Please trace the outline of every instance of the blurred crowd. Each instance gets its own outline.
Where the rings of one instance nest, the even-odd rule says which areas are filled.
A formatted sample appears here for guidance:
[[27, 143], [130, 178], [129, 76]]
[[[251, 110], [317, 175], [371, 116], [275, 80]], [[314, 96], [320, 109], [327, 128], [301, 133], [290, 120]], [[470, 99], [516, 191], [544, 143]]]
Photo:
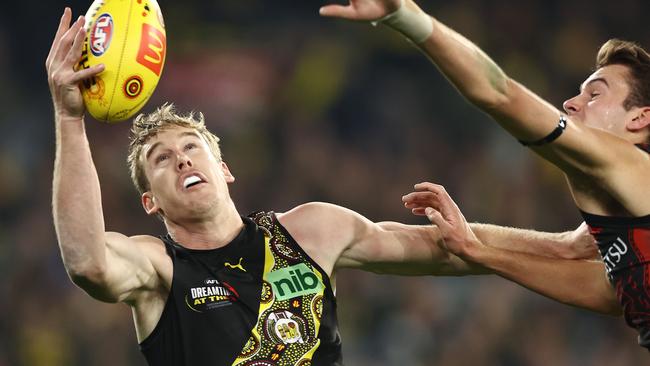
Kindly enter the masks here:
[[[326, 201], [352, 208], [374, 221], [389, 220], [425, 225], [428, 221], [411, 215], [401, 204], [401, 196], [409, 192], [413, 184], [427, 180], [445, 185], [469, 220], [558, 232], [572, 229], [581, 223], [560, 171], [530, 153], [464, 100], [411, 44], [385, 28], [319, 18], [317, 11], [322, 2], [277, 0], [160, 1], [166, 21], [169, 49], [161, 83], [144, 111], [149, 111], [166, 101], [173, 101], [181, 111], [203, 111], [211, 129], [221, 137], [224, 156], [237, 179], [230, 191], [241, 213], [269, 209], [281, 212], [306, 201]], [[91, 3], [77, 0], [68, 2], [16, 3], [0, 17], [0, 198], [0, 365], [144, 365], [127, 306], [104, 304], [90, 298], [68, 280], [60, 258], [51, 217], [51, 185], [54, 150], [52, 111], [43, 64], [64, 6], [71, 6], [75, 15], [84, 12]], [[345, 270], [337, 275], [338, 310], [346, 365], [358, 366], [409, 365], [547, 366], [590, 365], [623, 366], [649, 364], [647, 352], [636, 345], [636, 334], [619, 318], [606, 317], [558, 304], [495, 276], [459, 278], [383, 276]], [[598, 46], [610, 37], [630, 39], [650, 48], [650, 31], [645, 25], [650, 3], [640, 0], [595, 1], [577, 0], [535, 0], [520, 2], [501, 0], [421, 1], [421, 6], [483, 47], [509, 74], [558, 106], [577, 92], [579, 84], [591, 72]], [[107, 230], [133, 234], [163, 234], [163, 224], [143, 212], [125, 164], [130, 122], [107, 126], [87, 117], [86, 124], [101, 183]]]

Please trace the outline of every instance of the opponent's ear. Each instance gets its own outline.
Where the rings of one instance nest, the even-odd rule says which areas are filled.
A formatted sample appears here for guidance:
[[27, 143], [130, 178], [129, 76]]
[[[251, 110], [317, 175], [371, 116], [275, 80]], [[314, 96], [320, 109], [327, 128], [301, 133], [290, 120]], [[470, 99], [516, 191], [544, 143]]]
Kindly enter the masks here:
[[225, 181], [228, 183], [232, 183], [235, 181], [235, 177], [234, 176], [230, 171], [226, 163], [222, 161], [221, 164], [221, 168], [225, 178]]
[[144, 193], [143, 193], [141, 197], [141, 202], [143, 207], [145, 211], [148, 215], [153, 215], [159, 212], [160, 211], [160, 207], [158, 206], [157, 201], [153, 195], [152, 192], [148, 191]]
[[648, 106], [639, 108], [637, 116], [630, 121], [626, 126], [629, 131], [634, 132], [641, 130], [647, 127], [650, 123], [650, 106]]

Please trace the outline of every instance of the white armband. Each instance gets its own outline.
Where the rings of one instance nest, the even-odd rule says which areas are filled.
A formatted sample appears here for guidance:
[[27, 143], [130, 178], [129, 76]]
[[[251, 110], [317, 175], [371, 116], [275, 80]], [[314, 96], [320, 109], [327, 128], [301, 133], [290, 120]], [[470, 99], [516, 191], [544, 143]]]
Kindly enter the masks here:
[[392, 13], [371, 23], [375, 26], [381, 23], [390, 27], [401, 33], [416, 44], [422, 43], [430, 36], [433, 31], [433, 22], [430, 16], [417, 7], [414, 3], [413, 6], [405, 4], [405, 0], [401, 0], [401, 3], [399, 9]]

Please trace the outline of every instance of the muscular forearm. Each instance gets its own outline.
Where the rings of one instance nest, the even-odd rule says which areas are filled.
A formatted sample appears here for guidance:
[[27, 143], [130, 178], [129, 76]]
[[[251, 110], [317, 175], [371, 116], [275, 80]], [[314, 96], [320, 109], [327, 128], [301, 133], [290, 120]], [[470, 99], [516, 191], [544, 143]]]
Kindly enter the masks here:
[[495, 248], [553, 258], [572, 259], [599, 259], [598, 252], [593, 238], [589, 235], [584, 226], [580, 226], [576, 230], [558, 233], [552, 233], [486, 224], [473, 223], [469, 226], [482, 243]]
[[542, 257], [483, 246], [475, 246], [467, 255], [466, 259], [480, 263], [503, 277], [518, 283], [526, 288], [563, 303], [602, 313], [614, 315], [620, 315], [621, 311], [613, 289], [606, 280], [605, 268], [602, 262], [590, 260], [576, 260], [554, 259]]
[[492, 59], [473, 43], [436, 19], [432, 19], [434, 26], [432, 34], [428, 39], [419, 45], [421, 49], [433, 62], [455, 87], [471, 102], [483, 109], [493, 110], [504, 103], [507, 99], [508, 77]]
[[56, 232], [64, 263], [68, 271], [73, 277], [94, 275], [101, 272], [105, 264], [104, 224], [101, 203], [101, 196], [98, 178], [92, 159], [89, 146], [85, 132], [83, 120], [70, 121], [64, 120], [57, 116], [56, 127], [56, 154], [53, 184], [53, 215]]
[[437, 227], [428, 225], [424, 226], [414, 226], [393, 222], [381, 222], [377, 225], [382, 229], [380, 234], [374, 242], [376, 251], [373, 255], [374, 261], [369, 262], [369, 270], [379, 273], [403, 275], [426, 275], [449, 276], [461, 276], [493, 273], [475, 263], [465, 261], [445, 250], [440, 233]]
[[568, 255], [566, 252], [565, 233], [554, 233], [540, 232], [529, 230], [485, 224], [471, 223], [470, 227], [480, 241], [489, 246], [502, 249], [548, 257], [563, 258]]

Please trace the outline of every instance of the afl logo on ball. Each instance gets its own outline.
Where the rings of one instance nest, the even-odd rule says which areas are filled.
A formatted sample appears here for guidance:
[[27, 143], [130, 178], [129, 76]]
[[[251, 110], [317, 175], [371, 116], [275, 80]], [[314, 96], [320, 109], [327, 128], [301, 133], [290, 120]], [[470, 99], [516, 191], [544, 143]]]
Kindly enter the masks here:
[[98, 17], [90, 31], [89, 38], [90, 50], [94, 56], [101, 56], [107, 51], [110, 45], [113, 34], [114, 27], [113, 24], [113, 20], [110, 14], [104, 13]]

